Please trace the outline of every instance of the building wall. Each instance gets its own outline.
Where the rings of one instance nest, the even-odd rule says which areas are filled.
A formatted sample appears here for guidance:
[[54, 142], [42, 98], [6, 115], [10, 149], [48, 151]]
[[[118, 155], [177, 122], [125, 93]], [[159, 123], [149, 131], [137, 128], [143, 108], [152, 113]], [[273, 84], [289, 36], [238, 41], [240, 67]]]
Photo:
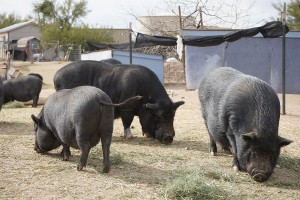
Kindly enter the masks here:
[[0, 33], [0, 40], [1, 42], [6, 41], [7, 41], [8, 37], [8, 33]]
[[103, 51], [98, 51], [82, 54], [81, 55], [81, 60], [94, 60], [99, 61], [105, 59], [112, 58], [112, 50], [107, 50]]
[[113, 40], [115, 44], [129, 43], [129, 29], [112, 29], [113, 36]]
[[33, 36], [39, 39], [41, 35], [39, 27], [32, 24], [29, 24], [29, 25], [22, 27], [18, 29], [12, 30], [13, 31], [9, 32], [9, 36], [8, 40], [10, 41], [14, 40], [17, 40], [24, 37]]
[[[138, 17], [137, 24], [137, 31], [141, 33], [151, 35], [155, 35], [159, 34], [163, 32], [166, 34], [168, 34], [181, 31], [180, 30], [180, 21], [178, 16], [145, 16], [141, 17]], [[190, 28], [195, 27], [195, 17], [191, 17], [183, 23], [187, 26], [184, 28]]]

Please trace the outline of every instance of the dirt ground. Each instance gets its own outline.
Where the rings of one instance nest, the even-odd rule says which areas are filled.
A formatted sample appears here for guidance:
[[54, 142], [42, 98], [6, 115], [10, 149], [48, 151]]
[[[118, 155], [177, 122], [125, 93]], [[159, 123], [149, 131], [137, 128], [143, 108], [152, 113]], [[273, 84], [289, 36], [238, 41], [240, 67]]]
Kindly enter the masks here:
[[[180, 172], [188, 169], [199, 168], [206, 170], [216, 171], [221, 174], [231, 177], [228, 182], [214, 178], [210, 179], [217, 185], [229, 185], [230, 190], [238, 191], [244, 199], [300, 199], [300, 95], [286, 95], [286, 115], [281, 115], [279, 134], [294, 141], [291, 145], [283, 148], [281, 157], [284, 158], [276, 169], [270, 180], [264, 183], [253, 182], [247, 174], [240, 172], [234, 172], [231, 167], [232, 156], [221, 152], [215, 157], [210, 156], [208, 149], [208, 135], [201, 115], [197, 91], [187, 91], [183, 85], [168, 85], [166, 89], [174, 101], [182, 100], [186, 103], [177, 109], [174, 124], [176, 134], [174, 142], [170, 145], [164, 145], [155, 140], [143, 137], [138, 119], [136, 117], [132, 125], [134, 140], [123, 140], [123, 128], [120, 119], [115, 120], [113, 138], [111, 146], [111, 154], [112, 168], [110, 173], [106, 174], [102, 173], [102, 153], [100, 144], [93, 148], [88, 159], [88, 166], [82, 171], [76, 171], [76, 165], [80, 154], [79, 150], [71, 149], [72, 155], [70, 161], [62, 161], [59, 156], [60, 148], [45, 154], [39, 154], [34, 151], [34, 140], [33, 123], [29, 115], [39, 113], [42, 107], [41, 105], [36, 108], [27, 107], [14, 109], [2, 109], [0, 113], [0, 199], [168, 199], [164, 196], [165, 184], [181, 176]], [[46, 99], [48, 95], [54, 92], [52, 79], [56, 71], [67, 63], [56, 62], [44, 63], [14, 62], [13, 66], [24, 75], [31, 73], [40, 73], [44, 78], [45, 84], [41, 93], [41, 99]]]

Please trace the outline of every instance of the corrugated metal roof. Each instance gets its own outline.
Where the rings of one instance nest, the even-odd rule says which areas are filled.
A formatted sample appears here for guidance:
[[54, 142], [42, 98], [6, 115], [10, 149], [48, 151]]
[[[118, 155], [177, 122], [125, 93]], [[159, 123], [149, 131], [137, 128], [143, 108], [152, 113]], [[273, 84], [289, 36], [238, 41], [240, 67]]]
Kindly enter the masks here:
[[18, 23], [4, 28], [0, 29], [0, 33], [4, 33], [12, 31], [28, 25], [30, 24], [34, 24], [34, 22], [32, 21], [28, 21], [26, 22]]

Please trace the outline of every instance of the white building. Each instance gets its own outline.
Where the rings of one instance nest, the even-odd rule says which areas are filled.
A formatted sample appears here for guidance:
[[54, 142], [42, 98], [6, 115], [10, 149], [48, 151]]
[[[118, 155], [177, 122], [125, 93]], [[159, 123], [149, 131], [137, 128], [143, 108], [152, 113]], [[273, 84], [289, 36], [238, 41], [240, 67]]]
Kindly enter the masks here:
[[[137, 18], [137, 31], [144, 34], [153, 35], [171, 35], [178, 34], [180, 31], [180, 20], [179, 16], [171, 15], [168, 15], [164, 16], [142, 16]], [[195, 21], [195, 17], [188, 17], [188, 18], [183, 16], [182, 19], [183, 28], [188, 29], [195, 29]]]

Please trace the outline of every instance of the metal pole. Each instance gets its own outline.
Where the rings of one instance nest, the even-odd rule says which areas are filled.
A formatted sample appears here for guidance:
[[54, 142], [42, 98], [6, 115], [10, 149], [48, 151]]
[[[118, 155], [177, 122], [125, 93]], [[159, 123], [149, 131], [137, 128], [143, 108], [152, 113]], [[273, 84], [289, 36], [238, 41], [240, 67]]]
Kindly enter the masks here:
[[8, 52], [7, 61], [6, 69], [5, 80], [8, 80], [9, 78], [8, 73], [10, 69], [11, 65], [11, 56], [10, 52]]
[[132, 64], [132, 25], [130, 21], [129, 26], [129, 45], [130, 53], [129, 51], [130, 56], [129, 57], [129, 63]]
[[[186, 83], [186, 72], [185, 57], [185, 45], [183, 45], [182, 55], [182, 59], [181, 59], [183, 66], [183, 71], [185, 83]], [[183, 38], [182, 33], [182, 31], [184, 26], [181, 14], [181, 8], [182, 7], [178, 6], [179, 18], [180, 32], [181, 32], [180, 37]]]
[[199, 9], [200, 15], [200, 25], [201, 27], [199, 28], [203, 28], [204, 27], [203, 23], [204, 25], [203, 20], [202, 12], [202, 8], [201, 5]]
[[178, 6], [179, 18], [179, 26], [181, 31], [183, 27], [182, 26], [182, 19], [181, 12], [181, 8], [182, 7]]
[[284, 3], [283, 13], [282, 20], [282, 30], [283, 34], [282, 39], [282, 114], [284, 115], [286, 114], [285, 107], [286, 102], [285, 101], [285, 82], [286, 62], [286, 42], [285, 31], [286, 13], [286, 3]]

